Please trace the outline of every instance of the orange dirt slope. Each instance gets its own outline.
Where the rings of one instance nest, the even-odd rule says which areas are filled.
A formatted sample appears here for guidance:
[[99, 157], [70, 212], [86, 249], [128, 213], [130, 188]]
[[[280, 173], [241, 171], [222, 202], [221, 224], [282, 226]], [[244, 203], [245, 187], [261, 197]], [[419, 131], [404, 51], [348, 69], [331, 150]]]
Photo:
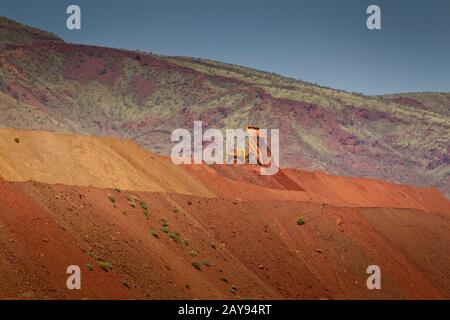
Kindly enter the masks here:
[[[335, 177], [319, 173], [285, 169], [275, 176], [260, 176], [256, 166], [175, 166], [166, 158], [153, 155], [126, 140], [9, 129], [0, 129], [0, 212], [0, 298], [15, 299], [235, 299], [450, 299], [450, 258], [448, 247], [450, 240], [450, 202], [437, 191], [367, 179]], [[82, 290], [67, 290], [65, 269], [70, 265], [79, 265], [82, 270]], [[366, 268], [374, 263], [382, 269], [382, 290], [368, 290]], [[112, 269], [104, 272], [100, 267], [101, 262], [110, 262]], [[306, 222], [303, 226], [295, 223], [300, 217]]]
[[215, 193], [228, 198], [238, 198], [248, 200], [280, 200], [305, 201], [331, 204], [335, 206], [358, 207], [373, 207], [406, 208], [418, 209], [428, 211], [450, 212], [450, 201], [438, 191], [432, 188], [420, 188], [404, 185], [397, 185], [392, 183], [370, 179], [333, 176], [318, 172], [310, 172], [293, 169], [281, 169], [275, 176], [259, 176], [259, 167], [242, 165], [226, 165], [204, 166], [196, 165], [194, 166], [186, 166], [187, 171], [198, 178], [206, 186]]
[[0, 176], [7, 180], [14, 181], [26, 181], [31, 180], [54, 184], [58, 183], [72, 185], [147, 191], [164, 191], [198, 195], [203, 196], [214, 196], [208, 190], [192, 178], [180, 167], [175, 165], [152, 154], [130, 141], [108, 137], [97, 137], [68, 134], [0, 128]]
[[[110, 299], [187, 299], [202, 298], [225, 299], [241, 298], [266, 299], [399, 299], [450, 298], [449, 265], [448, 244], [450, 240], [450, 216], [446, 213], [428, 213], [415, 209], [348, 208], [294, 201], [242, 201], [229, 199], [195, 197], [182, 194], [137, 192], [25, 182], [11, 182], [1, 181], [0, 191], [3, 196], [0, 205], [0, 227], [1, 233], [0, 258], [2, 262], [0, 288], [1, 298], [65, 299], [69, 298]], [[82, 267], [82, 290], [68, 290], [65, 286], [65, 267], [74, 264]], [[366, 269], [372, 263], [382, 268], [382, 290], [367, 290], [365, 282], [367, 278]], [[100, 261], [110, 262], [113, 270], [106, 272], [100, 269]], [[297, 217], [302, 217], [306, 223], [302, 227], [296, 224]], [[93, 265], [93, 272], [87, 269], [86, 264]], [[191, 263], [198, 263], [200, 270], [194, 268]], [[147, 211], [140, 206], [144, 202]]]

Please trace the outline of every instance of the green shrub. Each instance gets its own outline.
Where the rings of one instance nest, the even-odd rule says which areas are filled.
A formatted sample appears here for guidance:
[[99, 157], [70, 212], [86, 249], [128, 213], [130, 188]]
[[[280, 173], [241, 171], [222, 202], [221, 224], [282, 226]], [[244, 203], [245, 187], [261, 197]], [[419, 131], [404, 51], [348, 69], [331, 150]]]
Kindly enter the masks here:
[[161, 226], [161, 231], [165, 233], [168, 233], [169, 232], [169, 228], [164, 226], [162, 228]]
[[[149, 218], [149, 214], [147, 205], [144, 201], [140, 201], [140, 206], [143, 210], [143, 213], [146, 219], [148, 220]], [[130, 202], [129, 200], [129, 204], [134, 208], [135, 208], [135, 206], [134, 202]]]
[[175, 213], [178, 213], [179, 211], [179, 209], [175, 207], [171, 210]]
[[203, 263], [205, 266], [210, 267], [211, 267], [211, 265], [209, 261], [208, 260], [204, 260]]
[[192, 268], [193, 267], [198, 270], [201, 271], [201, 267], [199, 263], [195, 262], [192, 262], [191, 266], [192, 264]]
[[169, 235], [170, 238], [174, 241], [178, 243], [179, 241], [180, 243], [180, 239], [179, 234], [178, 234], [175, 232], [170, 232]]
[[150, 232], [151, 235], [156, 238], [159, 238], [159, 233], [155, 230], [152, 229]]
[[192, 250], [191, 250], [189, 254], [190, 254], [190, 256], [194, 257], [198, 255], [200, 253], [196, 250], [194, 249]]
[[304, 225], [305, 223], [305, 222], [302, 218], [298, 218], [296, 221], [297, 225]]
[[104, 261], [100, 262], [99, 263], [99, 267], [104, 271], [109, 272], [107, 271], [112, 270], [112, 264], [108, 262], [102, 262]]
[[147, 205], [143, 200], [142, 202], [141, 200], [140, 205], [143, 210], [147, 210], [148, 209]]
[[86, 264], [85, 266], [88, 271], [93, 271], [94, 270], [92, 265], [90, 264]]
[[183, 243], [186, 247], [187, 246], [190, 244], [189, 240], [185, 239], [184, 241], [183, 239]]

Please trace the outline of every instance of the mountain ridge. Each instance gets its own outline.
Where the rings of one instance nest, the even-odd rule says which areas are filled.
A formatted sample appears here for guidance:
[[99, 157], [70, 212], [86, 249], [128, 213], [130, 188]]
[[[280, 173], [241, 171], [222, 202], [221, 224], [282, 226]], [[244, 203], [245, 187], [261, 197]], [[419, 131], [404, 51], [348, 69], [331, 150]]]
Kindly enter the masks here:
[[18, 45], [23, 45], [40, 42], [54, 41], [63, 42], [63, 41], [60, 37], [53, 33], [41, 30], [41, 29], [30, 27], [24, 24], [20, 23], [16, 21], [0, 15], [0, 50], [7, 49], [9, 45], [17, 46]]
[[192, 128], [193, 120], [202, 120], [206, 128], [239, 128], [249, 124], [281, 130], [281, 166], [327, 171], [332, 174], [367, 177], [421, 186], [435, 186], [448, 195], [450, 188], [450, 160], [448, 142], [450, 135], [450, 93], [399, 94], [384, 96], [369, 96], [332, 89], [250, 68], [194, 58], [167, 57], [133, 51], [67, 43], [53, 39], [28, 43], [23, 46], [0, 51], [0, 124], [7, 127], [117, 136], [131, 139], [154, 152], [165, 155], [170, 153], [170, 133], [175, 128]]

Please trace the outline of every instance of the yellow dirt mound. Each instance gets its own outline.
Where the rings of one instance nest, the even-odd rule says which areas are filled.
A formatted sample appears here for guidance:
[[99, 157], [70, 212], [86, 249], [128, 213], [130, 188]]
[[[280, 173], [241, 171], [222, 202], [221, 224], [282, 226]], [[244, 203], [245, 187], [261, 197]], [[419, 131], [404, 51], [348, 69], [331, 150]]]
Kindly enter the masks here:
[[208, 197], [215, 196], [192, 177], [180, 166], [176, 166], [168, 160], [152, 154], [132, 142], [127, 140], [107, 137], [99, 137], [54, 133], [42, 131], [30, 131], [0, 128], [0, 176], [9, 181], [25, 181], [32, 180], [46, 183], [121, 189], [128, 190], [159, 192], [173, 192]]

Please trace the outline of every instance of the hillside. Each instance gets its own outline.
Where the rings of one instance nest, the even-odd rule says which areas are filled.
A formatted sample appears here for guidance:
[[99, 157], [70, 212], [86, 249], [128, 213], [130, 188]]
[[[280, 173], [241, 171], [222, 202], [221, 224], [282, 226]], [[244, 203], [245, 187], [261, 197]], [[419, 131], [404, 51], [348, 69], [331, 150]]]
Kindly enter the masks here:
[[[260, 176], [255, 166], [175, 166], [168, 159], [154, 155], [129, 141], [111, 138], [1, 128], [0, 133], [0, 233], [0, 299], [300, 299], [449, 299], [449, 280], [450, 202], [437, 191], [365, 179], [330, 176], [322, 173], [285, 169], [273, 176]], [[366, 290], [366, 267], [375, 263], [382, 268], [383, 290]], [[82, 290], [67, 290], [65, 268], [74, 264], [82, 267]], [[303, 226], [296, 223], [299, 218], [304, 220]]]
[[450, 115], [450, 93], [421, 92], [422, 93], [409, 93], [397, 94], [385, 95], [384, 98], [392, 101], [399, 104], [413, 108], [419, 108], [423, 110], [428, 110], [441, 115], [448, 118]]
[[0, 17], [0, 49], [4, 49], [10, 46], [14, 47], [15, 46], [25, 45], [35, 43], [53, 41], [62, 41], [61, 39], [52, 33], [44, 31], [21, 24], [13, 20], [9, 19], [5, 17]]
[[0, 128], [0, 177], [6, 180], [19, 182], [34, 181], [50, 184], [59, 184], [73, 186], [105, 188], [131, 191], [175, 193], [207, 198], [222, 197], [229, 199], [254, 200], [283, 200], [306, 201], [337, 206], [403, 208], [431, 211], [450, 212], [450, 202], [436, 190], [428, 188], [417, 188], [405, 185], [397, 185], [382, 181], [358, 178], [332, 176], [319, 172], [307, 172], [294, 169], [281, 169], [278, 174], [271, 176], [260, 176], [258, 166], [246, 165], [174, 165], [170, 159], [153, 154], [128, 140], [106, 137], [100, 137]]
[[25, 40], [20, 40], [14, 48], [4, 48], [0, 53], [0, 124], [5, 127], [116, 136], [130, 139], [158, 154], [168, 155], [171, 147], [170, 134], [175, 128], [192, 128], [194, 120], [202, 120], [207, 128], [241, 128], [248, 124], [269, 128], [281, 128], [281, 162], [283, 166], [322, 171], [338, 175], [368, 177], [421, 186], [435, 186], [448, 195], [450, 191], [450, 172], [449, 141], [450, 137], [449, 94], [430, 93], [376, 97], [340, 91], [243, 67], [205, 60], [182, 57], [165, 57], [146, 53], [65, 43], [53, 38], [31, 33], [24, 27], [1, 20], [1, 32], [7, 35], [26, 34]]
[[88, 137], [32, 131], [25, 131], [13, 129], [0, 129], [0, 176], [11, 181], [38, 181], [53, 184], [60, 184], [145, 191], [171, 192], [210, 197], [214, 195], [189, 176], [182, 167], [174, 165], [168, 160], [152, 154], [131, 142], [126, 140], [121, 140], [105, 137]]

